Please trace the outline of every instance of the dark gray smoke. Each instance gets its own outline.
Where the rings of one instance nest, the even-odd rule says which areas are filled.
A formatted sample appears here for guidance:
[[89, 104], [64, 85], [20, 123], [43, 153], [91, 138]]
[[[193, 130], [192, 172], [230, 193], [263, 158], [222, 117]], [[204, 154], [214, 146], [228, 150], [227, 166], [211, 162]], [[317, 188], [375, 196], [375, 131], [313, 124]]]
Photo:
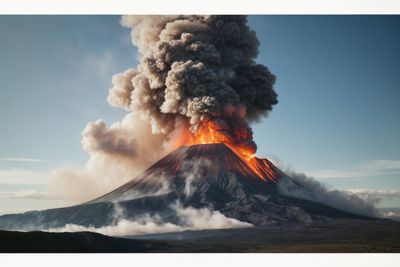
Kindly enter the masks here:
[[222, 133], [234, 145], [250, 148], [255, 153], [256, 147], [249, 123], [267, 114], [278, 101], [276, 93], [273, 88], [275, 77], [265, 66], [254, 63], [258, 52], [259, 42], [254, 31], [249, 29], [246, 16], [122, 16], [121, 25], [132, 28], [132, 41], [138, 48], [140, 56], [140, 63], [135, 70], [130, 69], [113, 77], [113, 87], [109, 90], [108, 102], [114, 106], [121, 107], [136, 114], [151, 123], [153, 133], [167, 136], [179, 125], [183, 125], [195, 132], [206, 122], [211, 123], [212, 127]]

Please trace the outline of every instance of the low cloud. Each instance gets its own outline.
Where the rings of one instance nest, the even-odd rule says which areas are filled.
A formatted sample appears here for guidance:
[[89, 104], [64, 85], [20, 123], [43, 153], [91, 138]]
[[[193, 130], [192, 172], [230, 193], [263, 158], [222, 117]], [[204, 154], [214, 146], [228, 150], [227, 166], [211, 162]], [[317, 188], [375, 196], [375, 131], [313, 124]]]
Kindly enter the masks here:
[[0, 192], [0, 199], [37, 199], [46, 200], [46, 199], [50, 200], [59, 199], [59, 197], [55, 195], [48, 192], [40, 192], [33, 190], [24, 190], [24, 191], [4, 192]]
[[35, 162], [44, 162], [47, 160], [33, 158], [29, 158], [17, 157], [19, 158], [13, 157], [10, 157], [6, 158], [0, 158], [0, 162], [12, 162], [16, 163], [21, 162], [30, 162], [28, 163]]
[[306, 171], [307, 174], [314, 177], [323, 178], [337, 178], [360, 177], [366, 177], [382, 175], [395, 174], [400, 174], [400, 160], [376, 160], [374, 161], [366, 162], [352, 167], [342, 168], [328, 169], [312, 170]]
[[115, 224], [98, 228], [92, 227], [88, 227], [72, 224], [68, 224], [61, 228], [56, 228], [48, 229], [49, 232], [67, 232], [90, 231], [112, 236], [131, 236], [136, 235], [157, 233], [178, 232], [189, 230], [218, 229], [235, 228], [241, 228], [252, 227], [252, 224], [227, 217], [218, 211], [212, 211], [206, 208], [196, 209], [192, 207], [183, 208], [180, 204], [176, 204], [172, 206], [172, 208], [180, 219], [182, 223], [176, 224], [161, 221], [163, 220], [158, 216], [145, 215], [135, 220], [131, 220], [124, 218], [123, 213], [120, 208], [116, 207], [116, 215], [117, 219]]
[[389, 219], [393, 220], [400, 221], [400, 212], [390, 211], [386, 211], [388, 212], [383, 212], [382, 215], [383, 218]]
[[349, 194], [355, 195], [369, 203], [375, 203], [375, 204], [379, 203], [384, 200], [393, 200], [400, 199], [400, 191], [394, 190], [384, 190], [364, 189], [347, 189], [343, 191]]
[[278, 186], [279, 189], [283, 194], [299, 198], [320, 202], [335, 208], [362, 215], [378, 217], [385, 217], [385, 214], [380, 213], [375, 206], [384, 200], [391, 200], [400, 199], [400, 191], [392, 190], [357, 189], [353, 189], [339, 190], [330, 188], [313, 178], [301, 173], [297, 173], [288, 169], [286, 172], [291, 178], [283, 178], [279, 181]]
[[348, 192], [329, 188], [318, 181], [301, 173], [297, 173], [292, 171], [285, 171], [290, 177], [283, 177], [279, 180], [278, 187], [282, 194], [290, 196], [314, 201], [319, 202], [338, 209], [361, 215], [376, 217], [380, 216], [375, 206], [378, 200], [374, 198], [366, 198], [365, 196], [359, 195], [355, 192]]

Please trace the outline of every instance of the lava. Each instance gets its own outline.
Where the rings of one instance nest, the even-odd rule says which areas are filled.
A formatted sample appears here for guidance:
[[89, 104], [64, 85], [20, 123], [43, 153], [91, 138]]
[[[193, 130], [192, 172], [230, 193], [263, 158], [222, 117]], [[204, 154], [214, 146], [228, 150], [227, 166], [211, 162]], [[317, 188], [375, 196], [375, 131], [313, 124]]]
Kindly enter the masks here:
[[268, 180], [275, 181], [277, 177], [277, 175], [275, 172], [271, 167], [267, 159], [260, 159], [255, 156], [255, 154], [248, 151], [244, 148], [237, 147], [232, 144], [225, 143], [230, 149], [244, 161], [247, 165], [260, 179], [265, 180], [270, 179]]
[[178, 139], [177, 143], [180, 143], [186, 145], [207, 144], [222, 143], [229, 147], [233, 152], [243, 160], [246, 164], [260, 179], [265, 180], [276, 181], [277, 175], [270, 165], [268, 160], [262, 159], [257, 158], [251, 149], [245, 146], [241, 146], [235, 143], [229, 135], [224, 133], [224, 131], [216, 126], [216, 125], [209, 121], [204, 121], [198, 129], [193, 133], [188, 130], [183, 131]]

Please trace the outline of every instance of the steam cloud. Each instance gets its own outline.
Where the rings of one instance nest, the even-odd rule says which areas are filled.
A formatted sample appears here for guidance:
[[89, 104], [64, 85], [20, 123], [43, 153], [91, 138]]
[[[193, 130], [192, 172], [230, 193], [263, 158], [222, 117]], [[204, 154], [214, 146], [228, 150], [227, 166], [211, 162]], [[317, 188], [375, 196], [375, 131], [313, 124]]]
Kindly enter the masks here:
[[252, 227], [252, 224], [227, 217], [218, 211], [212, 211], [206, 208], [197, 209], [190, 207], [183, 208], [179, 203], [172, 206], [173, 209], [182, 221], [182, 224], [175, 224], [168, 222], [164, 222], [157, 216], [145, 215], [134, 220], [130, 220], [124, 217], [123, 211], [117, 208], [116, 211], [116, 222], [115, 224], [97, 228], [90, 226], [89, 227], [73, 224], [68, 224], [60, 228], [53, 228], [46, 230], [52, 232], [67, 232], [90, 231], [112, 236], [125, 236], [156, 233], [177, 232], [188, 230], [216, 229], [233, 228], [239, 228]]
[[123, 16], [120, 24], [131, 29], [132, 42], [138, 49], [140, 62], [136, 69], [129, 69], [112, 77], [112, 83], [107, 100], [113, 106], [125, 109], [128, 113], [122, 121], [108, 127], [104, 121], [99, 120], [88, 124], [83, 133], [82, 143], [90, 158], [84, 170], [78, 170], [63, 168], [54, 172], [52, 185], [56, 193], [77, 201], [88, 200], [130, 180], [151, 163], [176, 147], [175, 140], [189, 129], [193, 134], [200, 130], [204, 123], [223, 134], [227, 142], [254, 152], [256, 148], [249, 123], [266, 115], [278, 101], [273, 86], [276, 77], [265, 66], [255, 63], [259, 44], [255, 32], [249, 29], [246, 16]]

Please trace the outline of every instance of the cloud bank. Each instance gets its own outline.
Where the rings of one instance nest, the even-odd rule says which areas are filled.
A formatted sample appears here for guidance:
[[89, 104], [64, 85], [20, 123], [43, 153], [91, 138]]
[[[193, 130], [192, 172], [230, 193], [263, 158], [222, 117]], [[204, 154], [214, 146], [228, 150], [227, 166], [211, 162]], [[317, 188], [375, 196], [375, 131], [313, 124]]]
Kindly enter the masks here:
[[341, 190], [333, 189], [329, 188], [315, 179], [304, 174], [289, 170], [285, 172], [290, 176], [290, 178], [284, 177], [279, 180], [278, 187], [281, 192], [286, 195], [309, 200], [320, 202], [338, 209], [344, 210], [353, 213], [367, 216], [382, 217], [383, 215], [377, 210], [376, 205], [385, 199], [400, 199], [400, 191], [392, 190], [351, 189]]
[[400, 174], [400, 160], [374, 160], [376, 161], [366, 162], [353, 167], [332, 169], [315, 170], [311, 171], [307, 171], [308, 174], [314, 177], [325, 178], [338, 178], [361, 177], [366, 177], [382, 175], [395, 174]]
[[31, 162], [44, 162], [47, 160], [32, 158], [15, 157], [10, 157], [6, 158], [0, 158], [0, 162]]
[[44, 199], [50, 200], [59, 199], [59, 197], [55, 195], [48, 192], [40, 192], [33, 190], [25, 190], [21, 191], [5, 192], [0, 192], [0, 199], [39, 199], [46, 200]]
[[56, 228], [48, 229], [49, 232], [71, 232], [88, 231], [95, 232], [111, 236], [131, 236], [136, 235], [157, 233], [178, 232], [189, 230], [218, 229], [233, 228], [241, 228], [252, 227], [251, 224], [227, 217], [222, 214], [218, 211], [212, 211], [206, 208], [197, 209], [190, 207], [185, 208], [176, 203], [172, 208], [180, 219], [182, 223], [178, 225], [173, 223], [163, 222], [160, 217], [146, 215], [134, 220], [130, 220], [123, 217], [123, 211], [117, 209], [116, 216], [116, 223], [112, 225], [97, 228], [95, 227], [88, 227], [72, 224], [68, 224], [61, 228]]

